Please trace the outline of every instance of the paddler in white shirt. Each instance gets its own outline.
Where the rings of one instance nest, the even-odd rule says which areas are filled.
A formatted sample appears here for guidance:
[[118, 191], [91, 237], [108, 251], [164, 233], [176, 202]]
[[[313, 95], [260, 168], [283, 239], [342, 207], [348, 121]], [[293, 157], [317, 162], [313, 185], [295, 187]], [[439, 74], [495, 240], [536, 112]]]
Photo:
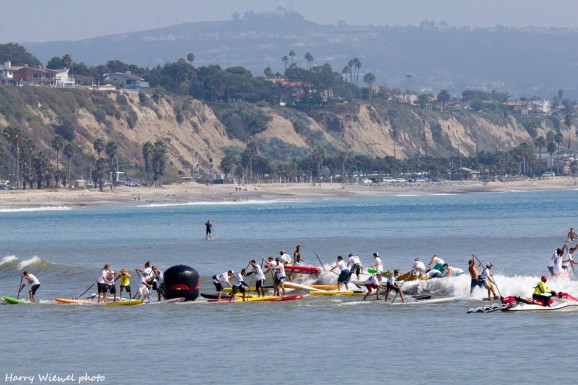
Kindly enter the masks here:
[[346, 290], [349, 290], [348, 287], [350, 272], [348, 268], [346, 263], [343, 260], [342, 256], [338, 256], [336, 264], [329, 270], [332, 271], [337, 268], [341, 269], [340, 270], [340, 273], [337, 281], [338, 291], [342, 291], [342, 286], [344, 283]]
[[247, 275], [255, 274], [255, 286], [257, 293], [258, 297], [264, 296], [264, 288], [263, 288], [265, 281], [265, 275], [261, 267], [257, 264], [255, 260], [250, 260], [250, 264], [253, 268], [251, 272], [247, 273]]
[[[103, 303], [107, 302], [108, 291], [110, 290], [110, 285], [114, 286], [114, 272], [110, 268], [110, 264], [105, 264], [99, 275], [99, 279], [97, 283], [98, 291], [98, 296], [97, 301], [99, 304], [102, 296]], [[116, 290], [114, 293], [116, 300]]]
[[141, 278], [140, 286], [138, 291], [138, 295], [137, 299], [142, 300], [143, 302], [148, 299], [149, 303], [150, 301], [150, 291], [152, 287], [152, 286], [146, 276], [143, 275]]
[[402, 301], [403, 302], [405, 302], [403, 293], [400, 286], [397, 285], [395, 281], [399, 277], [400, 273], [399, 274], [399, 269], [395, 269], [393, 274], [389, 276], [386, 285], [385, 296], [384, 301], [387, 302], [388, 300], [389, 292], [393, 290], [394, 291], [399, 294]]
[[221, 298], [223, 289], [222, 283], [226, 283], [231, 289], [232, 286], [229, 281], [234, 275], [234, 271], [233, 270], [229, 270], [229, 271], [223, 273], [219, 275], [214, 275], [213, 278], [213, 283], [215, 286], [216, 290], [218, 293], [218, 302], [222, 302]]
[[[35, 303], [35, 294], [37, 290], [40, 286], [40, 283], [36, 276], [26, 271], [24, 271], [21, 276], [25, 279], [26, 279], [29, 286], [29, 299], [31, 303]], [[21, 286], [20, 290], [22, 290], [26, 285], [25, 283]]]
[[418, 256], [417, 259], [416, 257], [412, 266], [412, 275], [419, 277], [423, 275], [425, 272], [426, 268], [424, 263]]
[[356, 275], [358, 281], [360, 278], [360, 274], [362, 269], [362, 265], [359, 256], [358, 256], [353, 253], [349, 253], [348, 256], [348, 260], [347, 265], [350, 271], [350, 279], [353, 274], [357, 274]]
[[380, 285], [382, 276], [380, 272], [376, 272], [378, 273], [373, 274], [364, 281], [367, 291], [366, 295], [363, 298], [363, 300], [367, 300], [366, 299], [372, 292], [375, 288], [376, 294], [376, 300], [379, 300], [379, 289], [383, 288], [385, 287]]
[[231, 294], [231, 299], [234, 297], [237, 292], [241, 292], [242, 294], [242, 300], [246, 302], [246, 291], [245, 287], [249, 287], [249, 285], [244, 282], [244, 276], [247, 274], [246, 269], [242, 269], [241, 272], [234, 276], [231, 280], [232, 289]]
[[374, 263], [370, 266], [373, 267], [377, 272], [377, 273], [381, 275], [383, 272], [383, 264], [381, 259], [378, 253], [376, 252], [373, 253]]
[[274, 295], [280, 296], [279, 287], [282, 291], [284, 297], [286, 295], [284, 284], [286, 277], [285, 269], [283, 264], [280, 258], [276, 258], [276, 266], [271, 268], [274, 273]]
[[572, 264], [578, 264], [578, 262], [574, 260], [573, 259], [573, 255], [578, 248], [578, 244], [576, 244], [574, 248], [569, 249], [567, 253], [562, 262], [562, 268], [568, 272]]

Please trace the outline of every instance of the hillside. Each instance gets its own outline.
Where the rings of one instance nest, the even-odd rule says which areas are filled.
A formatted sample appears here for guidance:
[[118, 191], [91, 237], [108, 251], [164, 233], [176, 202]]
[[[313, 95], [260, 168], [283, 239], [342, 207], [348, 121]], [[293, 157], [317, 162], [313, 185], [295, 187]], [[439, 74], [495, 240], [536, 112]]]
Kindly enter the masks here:
[[578, 76], [578, 52], [567, 48], [577, 45], [578, 31], [561, 29], [495, 27], [474, 29], [452, 27], [442, 23], [424, 22], [419, 26], [381, 26], [321, 25], [305, 20], [300, 14], [284, 10], [275, 13], [259, 14], [248, 12], [240, 18], [228, 21], [187, 23], [159, 29], [101, 37], [79, 41], [66, 41], [22, 44], [45, 64], [54, 56], [71, 55], [76, 62], [94, 66], [114, 59], [150, 68], [183, 58], [190, 52], [195, 53], [195, 66], [217, 64], [222, 67], [243, 66], [259, 77], [267, 66], [275, 72], [283, 72], [284, 65], [281, 59], [292, 50], [297, 55], [290, 60], [303, 68], [306, 64], [305, 53], [313, 55], [315, 65], [327, 63], [338, 71], [356, 56], [362, 62], [362, 74], [370, 71], [377, 76], [376, 85], [385, 85], [391, 88], [411, 89], [436, 93], [442, 88], [458, 96], [466, 87], [506, 92], [515, 97], [536, 95], [549, 99], [561, 88], [565, 89], [567, 97], [578, 98], [575, 81]]
[[[32, 139], [36, 150], [51, 151], [50, 143], [56, 133], [75, 143], [81, 151], [71, 158], [72, 178], [87, 177], [96, 157], [93, 143], [97, 138], [118, 143], [118, 161], [123, 171], [133, 175], [142, 174], [142, 147], [145, 142], [160, 139], [167, 144], [168, 154], [166, 173], [173, 181], [179, 172], [189, 175], [197, 157], [203, 172], [217, 172], [226, 153], [239, 153], [246, 149], [247, 143], [255, 142], [257, 154], [265, 159], [273, 169], [278, 164], [309, 156], [315, 147], [323, 148], [328, 159], [344, 151], [373, 158], [394, 157], [400, 160], [426, 156], [441, 157], [472, 156], [479, 152], [508, 151], [523, 142], [531, 143], [532, 139], [518, 119], [514, 115], [494, 113], [477, 114], [465, 111], [449, 112], [433, 112], [392, 102], [347, 104], [306, 114], [289, 108], [258, 106], [208, 105], [193, 99], [163, 95], [156, 98], [135, 94], [125, 94], [115, 91], [66, 90], [38, 87], [9, 88], [0, 86], [0, 128], [17, 125], [21, 127], [25, 137]], [[252, 114], [260, 114], [263, 128], [241, 141], [230, 120], [224, 122], [217, 118], [234, 109], [245, 111], [250, 108]], [[0, 142], [4, 155], [1, 159], [0, 179], [7, 178], [12, 160], [7, 139], [2, 135]], [[538, 136], [553, 128], [551, 119], [541, 119], [537, 131]], [[54, 165], [56, 157], [52, 149], [51, 160]], [[65, 158], [60, 154], [61, 170]], [[576, 142], [575, 132], [571, 132], [572, 141]]]

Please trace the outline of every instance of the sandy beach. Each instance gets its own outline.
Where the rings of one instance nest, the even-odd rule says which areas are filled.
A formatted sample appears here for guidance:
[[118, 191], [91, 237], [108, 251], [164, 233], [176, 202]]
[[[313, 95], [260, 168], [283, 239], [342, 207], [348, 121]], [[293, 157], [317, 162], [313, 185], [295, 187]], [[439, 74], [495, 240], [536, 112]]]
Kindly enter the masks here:
[[549, 179], [530, 179], [503, 181], [492, 181], [485, 183], [478, 181], [448, 181], [432, 183], [411, 183], [384, 185], [372, 185], [329, 183], [315, 184], [304, 183], [296, 184], [283, 184], [209, 185], [192, 182], [186, 182], [158, 187], [128, 187], [122, 186], [100, 192], [94, 189], [66, 189], [16, 190], [0, 191], [0, 208], [25, 208], [125, 204], [161, 204], [174, 203], [240, 201], [296, 199], [320, 199], [345, 197], [411, 194], [419, 195], [428, 194], [458, 194], [480, 192], [532, 191], [549, 190], [566, 190], [577, 189], [575, 177], [556, 177]]

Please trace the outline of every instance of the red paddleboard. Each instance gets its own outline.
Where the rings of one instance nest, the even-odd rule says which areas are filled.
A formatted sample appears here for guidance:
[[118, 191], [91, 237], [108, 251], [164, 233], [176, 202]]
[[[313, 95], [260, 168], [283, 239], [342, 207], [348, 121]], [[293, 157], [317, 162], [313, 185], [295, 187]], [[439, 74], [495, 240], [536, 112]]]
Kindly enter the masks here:
[[274, 298], [263, 300], [269, 302], [288, 301], [296, 300], [304, 298], [303, 297], [303, 295], [293, 295], [295, 296], [277, 297]]
[[[311, 274], [320, 274], [321, 272], [321, 268], [313, 266], [291, 265], [284, 265], [284, 268], [286, 272], [290, 273]], [[269, 268], [269, 264], [265, 264], [265, 268]]]

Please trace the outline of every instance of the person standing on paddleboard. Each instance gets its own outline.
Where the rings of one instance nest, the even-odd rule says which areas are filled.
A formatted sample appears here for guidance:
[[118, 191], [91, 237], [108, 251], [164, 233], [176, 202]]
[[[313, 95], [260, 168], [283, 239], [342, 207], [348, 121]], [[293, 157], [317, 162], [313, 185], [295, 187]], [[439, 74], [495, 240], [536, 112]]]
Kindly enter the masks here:
[[159, 302], [161, 301], [161, 297], [164, 297], [164, 276], [162, 272], [155, 266], [152, 266], [152, 270], [154, 278], [153, 289], [157, 291], [158, 301]]
[[400, 286], [397, 285], [395, 281], [398, 276], [399, 278], [400, 272], [399, 274], [399, 269], [395, 269], [393, 274], [389, 276], [386, 284], [385, 295], [384, 301], [387, 302], [390, 291], [394, 291], [399, 294], [402, 301], [403, 302], [405, 302], [403, 293]]
[[206, 230], [206, 240], [211, 240], [212, 238], [212, 224], [209, 219], [205, 222]]
[[[99, 275], [99, 278], [97, 283], [98, 291], [98, 295], [97, 302], [100, 303], [101, 299], [105, 303], [107, 302], [107, 298], [109, 289], [109, 285], [114, 282], [114, 272], [110, 270], [110, 264], [105, 264]], [[116, 293], [115, 296], [116, 298]]]
[[488, 297], [488, 300], [491, 300], [493, 294], [495, 300], [499, 299], [496, 293], [495, 288], [495, 283], [493, 278], [490, 272], [490, 270], [494, 265], [490, 262], [485, 265], [482, 271], [479, 275], [478, 280], [478, 286], [482, 286], [486, 288]]
[[261, 267], [257, 264], [255, 260], [251, 260], [250, 263], [253, 269], [246, 275], [255, 274], [255, 286], [257, 293], [258, 297], [264, 296], [264, 288], [263, 288], [265, 281], [265, 275], [262, 270]]
[[373, 253], [374, 263], [370, 266], [374, 268], [380, 276], [383, 272], [383, 264], [381, 259], [378, 253], [376, 252]]
[[413, 275], [419, 278], [420, 277], [425, 273], [426, 269], [424, 262], [418, 257], [417, 258], [416, 257], [412, 266], [412, 275]]
[[242, 269], [241, 272], [234, 276], [231, 280], [232, 289], [231, 294], [231, 298], [234, 297], [237, 292], [243, 293], [242, 294], [242, 300], [246, 302], [246, 291], [245, 287], [249, 287], [249, 285], [248, 284], [244, 282], [244, 276], [247, 274], [246, 269]]
[[380, 300], [379, 295], [379, 289], [381, 289], [385, 287], [380, 285], [382, 278], [381, 272], [378, 271], [378, 272], [372, 275], [364, 281], [365, 287], [366, 285], [367, 292], [363, 298], [363, 300], [367, 300], [366, 299], [372, 292], [375, 288], [376, 294], [376, 300]]
[[[40, 287], [40, 283], [38, 279], [32, 274], [25, 271], [20, 275], [25, 279], [26, 279], [30, 287], [29, 288], [29, 299], [31, 303], [35, 303], [35, 294], [39, 287]], [[21, 290], [27, 285], [23, 283], [20, 289]]]
[[576, 244], [574, 248], [568, 249], [567, 253], [562, 262], [562, 266], [563, 270], [569, 271], [569, 267], [570, 268], [572, 264], [578, 264], [578, 262], [574, 260], [573, 259], [573, 255], [578, 248], [578, 244]]
[[283, 293], [282, 297], [286, 295], [284, 284], [286, 279], [286, 275], [283, 261], [279, 258], [275, 258], [277, 263], [276, 266], [272, 267], [272, 271], [274, 271], [274, 295], [281, 296], [279, 289], [280, 287]]
[[563, 255], [566, 244], [561, 248], [557, 248], [556, 250], [551, 257], [547, 266], [549, 273], [550, 271], [551, 276], [554, 276], [555, 272], [554, 271], [554, 266], [556, 258], [560, 257]]
[[230, 289], [232, 286], [229, 281], [234, 275], [234, 271], [233, 270], [229, 270], [229, 271], [223, 273], [219, 275], [214, 275], [213, 278], [213, 283], [215, 286], [215, 288], [218, 293], [218, 302], [222, 302], [221, 295], [222, 297], [223, 288], [222, 283], [226, 283]]
[[569, 232], [567, 236], [567, 240], [570, 242], [574, 242], [578, 236], [574, 229], [575, 228], [570, 228]]
[[121, 268], [121, 269], [116, 279], [120, 279], [120, 283], [119, 296], [121, 300], [122, 298], [123, 293], [123, 289], [125, 290], [131, 300], [132, 296], [130, 284], [130, 278], [132, 278], [132, 276], [127, 272], [125, 268]]
[[353, 274], [356, 274], [357, 281], [358, 280], [360, 279], [360, 274], [362, 269], [362, 265], [359, 256], [358, 256], [353, 253], [351, 251], [348, 255], [348, 260], [347, 265], [350, 271], [350, 279]]
[[473, 293], [473, 291], [478, 285], [479, 274], [475, 265], [475, 254], [472, 254], [472, 258], [468, 263], [468, 269], [471, 276], [470, 294], [470, 298], [472, 297]]
[[338, 288], [338, 292], [342, 290], [342, 285], [345, 285], [346, 290], [350, 290], [348, 288], [349, 279], [350, 275], [350, 271], [347, 266], [347, 265], [343, 260], [342, 256], [338, 256], [336, 264], [329, 270], [332, 271], [336, 268], [339, 268], [341, 272], [338, 277], [337, 284]]

